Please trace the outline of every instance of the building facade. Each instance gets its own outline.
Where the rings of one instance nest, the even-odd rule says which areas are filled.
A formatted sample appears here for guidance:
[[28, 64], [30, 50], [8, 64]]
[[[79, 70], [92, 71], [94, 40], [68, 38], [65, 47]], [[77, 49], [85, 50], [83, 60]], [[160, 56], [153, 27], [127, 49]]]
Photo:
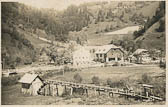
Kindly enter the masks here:
[[106, 63], [124, 61], [124, 52], [118, 47], [114, 45], [105, 45], [101, 46], [89, 46], [81, 47], [76, 51], [73, 53], [73, 66], [80, 67], [87, 67], [91, 66], [95, 64], [101, 63], [105, 63], [106, 61]]
[[93, 57], [92, 57], [90, 52], [88, 52], [90, 51], [84, 48], [82, 48], [78, 50], [73, 53], [73, 66], [78, 67], [86, 67], [90, 66], [93, 62]]
[[133, 53], [133, 57], [134, 55], [136, 58], [136, 63], [140, 63], [138, 64], [145, 63], [149, 63], [153, 60], [152, 59], [150, 55], [148, 50], [144, 49], [138, 49]]
[[96, 58], [96, 60], [100, 62], [104, 62], [108, 63], [111, 62], [115, 62], [124, 61], [124, 52], [118, 47], [114, 45], [108, 45], [104, 46], [99, 49], [95, 52], [97, 60]]
[[24, 75], [19, 81], [20, 82], [22, 86], [20, 87], [22, 87], [21, 90], [22, 93], [32, 95], [38, 95], [38, 92], [41, 87], [42, 85], [43, 87], [43, 83], [41, 79], [38, 75], [34, 74], [28, 74], [28, 73]]

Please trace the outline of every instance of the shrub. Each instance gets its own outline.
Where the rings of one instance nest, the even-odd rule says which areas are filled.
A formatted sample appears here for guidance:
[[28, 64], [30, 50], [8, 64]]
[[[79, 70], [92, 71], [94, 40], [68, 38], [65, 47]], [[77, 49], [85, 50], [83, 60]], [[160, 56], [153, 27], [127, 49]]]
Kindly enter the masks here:
[[120, 63], [116, 62], [112, 65], [115, 66], [119, 66], [119, 64]]
[[146, 84], [150, 83], [150, 82], [152, 78], [146, 74], [143, 74], [141, 78], [142, 78], [141, 81], [141, 82]]
[[165, 70], [166, 66], [166, 63], [161, 61], [160, 62], [160, 66], [159, 64], [160, 68], [164, 68]]
[[163, 98], [164, 101], [166, 98], [166, 84], [165, 77], [163, 78], [157, 78], [153, 79], [153, 81], [152, 85], [154, 86], [153, 93], [154, 95], [159, 97]]
[[78, 73], [76, 74], [75, 74], [73, 78], [74, 78], [75, 82], [80, 83], [82, 82], [82, 78]]
[[8, 86], [17, 84], [17, 83], [20, 78], [20, 76], [12, 76], [10, 77], [2, 77], [2, 82], [1, 80], [2, 86]]
[[64, 72], [67, 72], [71, 70], [68, 66], [64, 66]]
[[109, 77], [107, 80], [107, 85], [113, 84], [112, 83], [112, 81]]
[[113, 82], [109, 77], [107, 80], [107, 85], [108, 85], [113, 88], [121, 88], [125, 87], [125, 82], [120, 80], [120, 81]]
[[96, 84], [96, 85], [100, 84], [100, 80], [99, 77], [95, 76], [93, 77], [92, 78], [92, 83]]

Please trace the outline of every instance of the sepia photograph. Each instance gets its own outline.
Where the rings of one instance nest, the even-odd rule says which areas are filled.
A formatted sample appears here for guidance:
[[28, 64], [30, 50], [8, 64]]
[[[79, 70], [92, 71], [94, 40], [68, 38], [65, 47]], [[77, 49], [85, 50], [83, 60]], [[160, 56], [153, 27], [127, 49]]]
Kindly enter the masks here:
[[166, 105], [166, 15], [166, 1], [134, 1], [94, 0], [18, 0], [16, 1], [5, 1], [1, 2], [1, 105]]

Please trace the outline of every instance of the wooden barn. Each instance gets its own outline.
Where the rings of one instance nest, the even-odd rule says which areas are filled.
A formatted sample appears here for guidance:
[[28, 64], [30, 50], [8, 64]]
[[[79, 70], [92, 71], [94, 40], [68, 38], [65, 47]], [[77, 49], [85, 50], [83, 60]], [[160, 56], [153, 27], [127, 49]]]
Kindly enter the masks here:
[[21, 93], [22, 92], [25, 94], [34, 95], [38, 95], [38, 92], [41, 87], [42, 85], [43, 87], [43, 82], [40, 77], [36, 74], [28, 74], [28, 73], [24, 75], [19, 81], [22, 85]]

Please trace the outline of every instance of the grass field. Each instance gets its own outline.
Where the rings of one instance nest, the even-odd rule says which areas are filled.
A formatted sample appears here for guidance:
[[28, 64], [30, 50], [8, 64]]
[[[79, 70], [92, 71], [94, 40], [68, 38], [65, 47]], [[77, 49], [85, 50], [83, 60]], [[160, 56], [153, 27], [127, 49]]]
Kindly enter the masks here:
[[53, 76], [52, 79], [63, 79], [69, 81], [73, 81], [73, 76], [77, 73], [78, 73], [82, 76], [83, 80], [83, 83], [91, 83], [91, 79], [93, 76], [97, 76], [102, 80], [100, 81], [105, 82], [107, 78], [111, 78], [113, 81], [117, 81], [125, 79], [137, 80], [140, 79], [143, 74], [148, 74], [146, 75], [154, 76], [158, 75], [163, 72], [165, 72], [164, 70], [159, 68], [160, 67], [154, 66], [136, 66], [132, 67], [102, 67], [94, 68], [82, 69], [81, 71], [73, 72], [68, 72], [64, 74], [66, 75], [62, 76]]
[[[103, 95], [99, 96], [92, 96], [86, 97], [85, 95], [79, 96], [74, 95], [72, 96], [67, 95], [67, 96], [62, 97], [42, 96], [34, 96], [24, 95], [20, 92], [21, 88], [21, 84], [15, 84], [17, 85], [6, 86], [2, 86], [2, 96], [1, 100], [3, 105], [47, 105], [51, 104], [56, 105], [63, 105], [61, 104], [69, 105], [67, 104], [75, 105], [79, 104], [86, 105], [90, 105], [101, 104], [99, 105], [106, 104], [106, 105], [113, 104], [165, 104], [165, 102], [166, 101], [153, 103], [154, 102], [145, 102], [135, 101], [131, 99], [130, 100], [126, 100], [123, 98], [118, 97], [112, 98], [108, 97], [108, 95], [101, 94]], [[64, 76], [60, 75], [54, 75], [50, 78], [52, 79], [56, 79], [70, 81], [74, 81], [73, 76], [77, 73], [78, 73], [82, 76], [83, 80], [82, 82], [85, 83], [92, 83], [91, 79], [93, 76], [97, 76], [101, 79], [101, 83], [105, 83], [107, 79], [107, 78], [111, 78], [112, 81], [117, 81], [124, 80], [130, 84], [132, 84], [136, 83], [136, 81], [140, 79], [143, 74], [145, 74], [149, 75], [153, 77], [158, 76], [162, 73], [165, 73], [165, 70], [158, 68], [160, 67], [154, 66], [146, 66], [142, 67], [138, 66], [136, 67], [106, 67], [82, 69], [83, 70], [72, 72], [66, 72]], [[158, 84], [163, 83], [160, 81], [165, 81], [165, 78], [161, 78], [158, 82]]]

